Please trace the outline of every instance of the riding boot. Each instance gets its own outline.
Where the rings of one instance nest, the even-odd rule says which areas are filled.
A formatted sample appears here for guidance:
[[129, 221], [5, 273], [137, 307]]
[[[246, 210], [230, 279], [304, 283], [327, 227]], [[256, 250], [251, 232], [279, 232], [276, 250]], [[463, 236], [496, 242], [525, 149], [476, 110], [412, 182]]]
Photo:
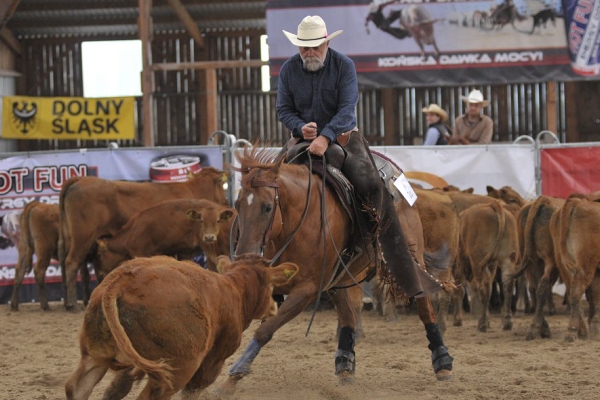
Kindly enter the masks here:
[[365, 139], [358, 131], [353, 131], [350, 138], [344, 148], [347, 155], [342, 171], [354, 187], [355, 191], [372, 213], [378, 217], [379, 239], [384, 259], [396, 282], [408, 297], [430, 295], [442, 289], [441, 283], [431, 276], [416, 263], [411, 254], [394, 206], [393, 199], [385, 187], [378, 172]]

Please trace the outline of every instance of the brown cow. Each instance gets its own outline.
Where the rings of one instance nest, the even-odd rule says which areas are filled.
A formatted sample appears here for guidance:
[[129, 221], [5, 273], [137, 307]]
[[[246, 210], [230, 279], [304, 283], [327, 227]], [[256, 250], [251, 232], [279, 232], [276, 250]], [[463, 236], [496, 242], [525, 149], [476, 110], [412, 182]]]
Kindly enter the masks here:
[[181, 198], [204, 198], [220, 204], [227, 205], [223, 184], [227, 178], [227, 174], [214, 168], [208, 167], [201, 170], [190, 180], [185, 182], [163, 183], [114, 181], [93, 177], [71, 177], [63, 186], [60, 193], [61, 239], [59, 246], [59, 255], [66, 271], [66, 298], [65, 305], [68, 310], [73, 309], [76, 303], [75, 283], [78, 271], [83, 265], [85, 259], [92, 251], [99, 237], [115, 235], [120, 228], [125, 225], [131, 216], [139, 211], [166, 200]]
[[582, 338], [588, 337], [588, 330], [581, 314], [580, 305], [584, 291], [589, 303], [588, 322], [590, 326], [590, 336], [597, 339], [600, 332], [600, 323], [596, 311], [600, 305], [600, 246], [598, 240], [598, 228], [600, 224], [600, 204], [585, 199], [569, 198], [560, 209], [553, 214], [550, 221], [550, 226], [555, 252], [555, 257], [560, 274], [566, 285], [570, 310], [570, 320], [565, 340], [571, 342], [576, 340], [578, 336]]
[[19, 293], [25, 274], [31, 271], [32, 267], [33, 254], [36, 254], [37, 261], [34, 268], [34, 273], [40, 299], [40, 305], [43, 310], [50, 310], [45, 289], [45, 273], [53, 258], [58, 260], [59, 220], [59, 209], [58, 205], [47, 204], [36, 201], [32, 201], [25, 206], [20, 217], [20, 239], [18, 247], [19, 256], [15, 271], [15, 279], [11, 301], [11, 310], [17, 311], [19, 307]]
[[[485, 187], [489, 196], [501, 200], [506, 204], [506, 208], [518, 219], [521, 210], [528, 202], [517, 192], [511, 186], [504, 186], [498, 190], [489, 185]], [[527, 281], [525, 275], [517, 276], [515, 282], [516, 290], [516, 295], [513, 301], [523, 301], [523, 307], [526, 312], [530, 312], [531, 309], [530, 298], [527, 288]]]
[[[462, 213], [460, 223], [460, 250], [458, 258], [459, 267], [465, 274], [475, 295], [478, 295], [479, 305], [481, 309], [481, 316], [478, 323], [478, 330], [486, 333], [488, 326], [488, 309], [491, 293], [491, 287], [498, 269], [501, 270], [504, 293], [504, 303], [502, 307], [503, 321], [503, 329], [508, 330], [512, 329], [512, 316], [511, 305], [514, 283], [512, 276], [516, 271], [516, 265], [519, 253], [518, 235], [515, 216], [499, 202], [494, 203], [473, 205]], [[489, 234], [481, 234], [485, 232]]]
[[517, 217], [521, 209], [527, 202], [521, 195], [509, 186], [504, 186], [500, 189], [496, 189], [491, 186], [487, 186], [486, 189], [488, 193], [488, 196], [501, 200], [508, 205], [508, 210], [512, 212], [514, 217], [517, 218]]
[[[452, 200], [456, 207], [459, 214], [470, 207], [476, 204], [488, 204], [499, 201], [506, 206], [516, 219], [522, 206], [526, 204], [526, 200], [522, 196], [509, 186], [505, 186], [500, 189], [496, 189], [490, 185], [486, 187], [488, 195], [471, 194], [468, 189], [465, 191], [455, 191], [451, 190], [446, 193]], [[493, 286], [492, 304], [501, 304], [498, 298], [496, 288], [502, 283], [498, 281]], [[457, 269], [455, 279], [462, 284], [462, 272]], [[518, 284], [519, 289], [523, 292], [525, 291], [525, 279], [523, 278]], [[527, 302], [528, 298], [523, 296]]]
[[[443, 282], [455, 282], [452, 269], [458, 253], [459, 239], [459, 218], [452, 200], [445, 194], [436, 191], [415, 189], [417, 196], [416, 205], [423, 228], [425, 252], [425, 262], [428, 272]], [[454, 323], [456, 327], [463, 323], [458, 318], [458, 311], [464, 292], [464, 286], [460, 286], [458, 290], [451, 294], [444, 291], [437, 294], [434, 299], [437, 303], [438, 324], [443, 333], [446, 329], [446, 319], [450, 301], [454, 298], [455, 308]]]
[[71, 400], [87, 399], [95, 386], [102, 378], [108, 369], [121, 370], [103, 398], [123, 398], [129, 391], [134, 380], [147, 373], [148, 381], [138, 398], [143, 399], [169, 399], [182, 388], [187, 395], [201, 391], [216, 380], [227, 358], [235, 352], [241, 343], [242, 333], [254, 319], [263, 319], [275, 313], [277, 308], [272, 298], [273, 287], [287, 284], [298, 271], [298, 266], [290, 262], [272, 268], [259, 256], [247, 255], [223, 267], [224, 274], [208, 271], [191, 262], [179, 261], [169, 257], [138, 258], [127, 262], [109, 274], [94, 291], [86, 311], [80, 337], [81, 360], [77, 368], [65, 384], [67, 398]]
[[124, 226], [112, 237], [98, 240], [99, 275], [104, 276], [114, 269], [122, 262], [137, 257], [147, 257], [158, 255], [178, 256], [182, 258], [188, 259], [203, 251], [207, 258], [207, 267], [211, 270], [216, 271], [217, 256], [230, 254], [229, 246], [232, 217], [237, 214], [236, 209], [221, 205], [205, 199], [179, 199], [165, 201], [134, 214]]
[[542, 195], [524, 207], [519, 216], [519, 231], [521, 250], [521, 258], [520, 262], [527, 278], [534, 303], [533, 307], [535, 314], [526, 336], [526, 340], [532, 340], [538, 335], [544, 338], [550, 337], [550, 328], [543, 315], [544, 305], [548, 302], [551, 315], [556, 311], [552, 297], [552, 287], [558, 278], [558, 270], [556, 266], [553, 242], [549, 227], [551, 218], [555, 211], [561, 208], [565, 200]]
[[411, 5], [402, 10], [400, 18], [400, 25], [409, 32], [421, 50], [421, 56], [425, 58], [426, 54], [424, 47], [426, 45], [431, 45], [434, 47], [436, 56], [440, 54], [434, 35], [434, 23], [438, 21], [432, 18], [428, 11], [424, 8], [418, 5]]

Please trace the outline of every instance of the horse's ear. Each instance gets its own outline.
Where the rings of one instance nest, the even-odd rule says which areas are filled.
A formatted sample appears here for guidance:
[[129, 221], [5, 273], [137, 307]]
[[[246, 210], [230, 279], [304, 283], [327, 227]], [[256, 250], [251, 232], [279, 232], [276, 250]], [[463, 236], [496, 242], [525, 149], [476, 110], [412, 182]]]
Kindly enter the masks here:
[[274, 168], [273, 166], [273, 171], [278, 177], [281, 166], [284, 164], [285, 158], [286, 157], [278, 157], [275, 161]]

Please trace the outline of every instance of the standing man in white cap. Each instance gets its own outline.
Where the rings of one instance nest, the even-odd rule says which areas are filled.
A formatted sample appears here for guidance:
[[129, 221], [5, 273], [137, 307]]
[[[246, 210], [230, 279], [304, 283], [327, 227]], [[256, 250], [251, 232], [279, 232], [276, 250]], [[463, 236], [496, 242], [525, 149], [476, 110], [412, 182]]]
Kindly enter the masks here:
[[456, 118], [452, 136], [449, 141], [449, 144], [488, 144], [492, 141], [493, 131], [493, 122], [490, 117], [482, 113], [482, 109], [488, 105], [489, 101], [484, 99], [481, 91], [477, 90], [472, 90], [467, 97], [463, 96], [462, 99], [466, 106], [466, 113]]
[[[329, 47], [329, 41], [343, 32], [337, 31], [328, 35], [325, 23], [320, 16], [306, 16], [299, 25], [297, 34], [283, 31], [292, 44], [298, 47], [299, 53], [293, 56], [282, 65], [278, 81], [277, 110], [279, 119], [290, 131], [296, 140], [311, 142], [307, 150], [312, 154], [322, 157], [330, 146], [342, 146], [345, 158], [341, 170], [352, 184], [365, 209], [372, 210], [374, 221], [383, 221], [377, 227], [381, 249], [386, 267], [408, 297], [433, 294], [442, 288], [441, 284], [416, 263], [411, 254], [394, 206], [393, 199], [385, 187], [374, 164], [367, 142], [357, 128], [356, 110], [359, 94], [355, 66], [351, 59]], [[452, 369], [452, 360], [444, 344], [437, 323], [425, 325], [435, 372]], [[339, 367], [354, 371], [354, 330], [349, 327], [341, 327], [338, 351], [335, 358], [337, 375]]]

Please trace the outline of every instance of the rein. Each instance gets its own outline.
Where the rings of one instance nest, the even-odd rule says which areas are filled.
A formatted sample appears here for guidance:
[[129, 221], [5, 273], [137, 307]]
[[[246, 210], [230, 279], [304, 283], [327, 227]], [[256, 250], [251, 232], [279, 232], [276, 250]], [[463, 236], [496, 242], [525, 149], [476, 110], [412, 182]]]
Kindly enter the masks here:
[[[274, 207], [270, 223], [263, 237], [263, 240], [261, 244], [261, 257], [264, 253], [264, 249], [272, 231], [275, 215], [278, 207], [281, 209], [281, 205], [279, 201], [279, 184], [275, 181], [270, 181], [255, 179], [250, 182], [251, 188], [260, 187], [271, 187], [275, 189], [275, 196]], [[298, 225], [288, 238], [284, 244], [274, 256], [272, 259], [267, 261], [268, 265], [272, 266], [279, 258], [297, 234], [304, 223], [309, 210], [310, 200], [312, 193], [312, 161], [309, 156], [310, 164], [310, 169], [306, 205], [300, 221]], [[230, 239], [233, 239], [233, 231], [237, 232], [238, 214], [233, 224], [231, 232]], [[230, 240], [231, 245], [230, 246], [231, 254], [235, 254], [234, 250], [237, 244], [232, 240]], [[308, 148], [299, 153], [296, 157], [308, 151]], [[282, 218], [283, 218], [283, 213], [281, 210]]]

